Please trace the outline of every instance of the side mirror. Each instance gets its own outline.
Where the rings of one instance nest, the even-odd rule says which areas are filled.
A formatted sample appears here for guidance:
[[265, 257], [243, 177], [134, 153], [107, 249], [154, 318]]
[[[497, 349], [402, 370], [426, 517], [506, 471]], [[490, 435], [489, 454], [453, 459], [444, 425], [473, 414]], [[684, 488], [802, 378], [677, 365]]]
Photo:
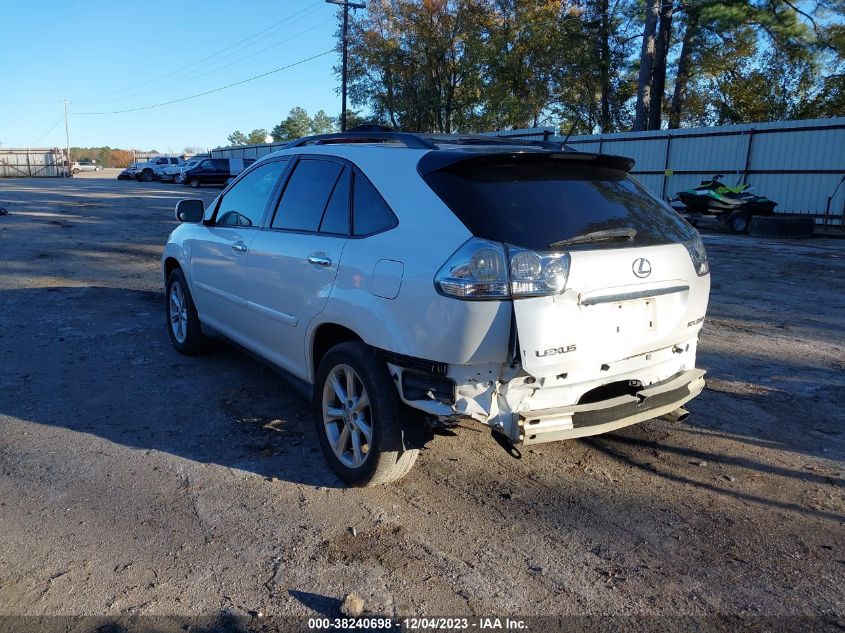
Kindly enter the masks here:
[[175, 216], [178, 221], [183, 222], [199, 223], [203, 218], [204, 214], [204, 202], [199, 199], [183, 199], [178, 202], [175, 209]]

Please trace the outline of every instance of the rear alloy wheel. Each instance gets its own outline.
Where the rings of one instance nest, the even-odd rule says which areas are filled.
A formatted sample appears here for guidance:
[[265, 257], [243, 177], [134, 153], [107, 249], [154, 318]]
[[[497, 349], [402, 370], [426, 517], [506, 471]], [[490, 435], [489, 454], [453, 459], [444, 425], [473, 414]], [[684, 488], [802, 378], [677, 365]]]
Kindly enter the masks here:
[[358, 341], [339, 345], [331, 349], [320, 363], [315, 386], [315, 422], [320, 443], [326, 458], [332, 468], [343, 481], [351, 485], [370, 486], [389, 483], [402, 477], [411, 469], [419, 450], [404, 448], [398, 416], [401, 410], [396, 389], [388, 374], [385, 364], [377, 359], [369, 346]]
[[750, 221], [750, 215], [745, 212], [733, 212], [728, 217], [726, 221], [728, 227], [732, 233], [739, 234], [746, 233], [749, 227]]
[[202, 333], [201, 324], [183, 273], [179, 268], [173, 270], [168, 278], [166, 289], [166, 311], [168, 323], [168, 332], [172, 343], [176, 350], [185, 355], [193, 355], [199, 353], [205, 349], [207, 339]]
[[200, 187], [200, 183], [198, 179], [194, 178], [189, 181], [189, 186], [192, 188], [198, 188]]

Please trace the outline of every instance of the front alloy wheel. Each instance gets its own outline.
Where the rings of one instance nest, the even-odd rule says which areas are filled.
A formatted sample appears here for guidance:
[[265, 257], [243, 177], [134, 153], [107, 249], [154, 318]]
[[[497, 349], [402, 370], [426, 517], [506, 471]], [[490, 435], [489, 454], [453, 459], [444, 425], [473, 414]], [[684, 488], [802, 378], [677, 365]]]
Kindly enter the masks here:
[[207, 341], [202, 332], [202, 327], [184, 275], [181, 269], [177, 268], [169, 274], [166, 286], [166, 310], [168, 333], [174, 348], [182, 354], [191, 355], [199, 353], [204, 350]]
[[169, 296], [169, 312], [172, 334], [178, 343], [183, 344], [186, 338], [188, 323], [187, 307], [184, 292], [180, 281], [174, 281], [171, 285]]
[[372, 414], [368, 395], [361, 380], [353, 369], [346, 364], [334, 366], [324, 386], [322, 399], [323, 405], [323, 421], [329, 444], [338, 460], [345, 466], [353, 469], [363, 466], [369, 455], [373, 437]]

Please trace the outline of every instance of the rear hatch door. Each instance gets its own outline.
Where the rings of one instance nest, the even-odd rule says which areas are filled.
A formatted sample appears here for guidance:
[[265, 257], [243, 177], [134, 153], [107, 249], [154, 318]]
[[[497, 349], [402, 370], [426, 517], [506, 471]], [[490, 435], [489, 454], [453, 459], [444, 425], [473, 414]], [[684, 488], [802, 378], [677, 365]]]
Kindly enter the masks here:
[[667, 205], [656, 198], [627, 174], [633, 162], [628, 159], [603, 155], [548, 151], [513, 153], [493, 152], [449, 162], [447, 157], [427, 174], [421, 161], [423, 177], [475, 236], [543, 253], [567, 252], [571, 261], [569, 275], [564, 293], [513, 300], [519, 349], [524, 369], [535, 376], [581, 373], [592, 378], [604, 371], [611, 375], [613, 362], [682, 342], [698, 332], [709, 294], [709, 275], [699, 275], [688, 248], [698, 237], [694, 229]]

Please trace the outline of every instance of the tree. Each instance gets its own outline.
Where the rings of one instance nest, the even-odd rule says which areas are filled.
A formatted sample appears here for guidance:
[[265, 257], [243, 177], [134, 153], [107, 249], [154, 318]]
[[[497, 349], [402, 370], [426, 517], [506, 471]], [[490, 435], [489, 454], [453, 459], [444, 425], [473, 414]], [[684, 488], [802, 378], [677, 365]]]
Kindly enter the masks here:
[[657, 33], [654, 62], [652, 69], [652, 84], [648, 115], [647, 129], [652, 130], [660, 129], [662, 117], [667, 69], [667, 60], [669, 52], [674, 8], [672, 0], [665, 0], [660, 9], [659, 22]]
[[660, 10], [661, 0], [647, 0], [646, 13], [641, 51], [636, 105], [635, 110], [634, 131], [647, 129], [648, 121], [648, 114], [651, 102], [651, 94], [653, 82], [653, 67], [656, 49], [656, 29]]
[[271, 133], [275, 141], [282, 141], [293, 140], [310, 135], [312, 127], [312, 121], [307, 112], [304, 108], [297, 106], [291, 109], [287, 117], [274, 127]]
[[[334, 120], [322, 109], [316, 113], [311, 121], [310, 130], [311, 134], [326, 134], [334, 132], [336, 128], [335, 127]], [[347, 119], [349, 119], [348, 112], [347, 110]]]
[[840, 0], [581, 0], [370, 0], [367, 12], [353, 14], [349, 37], [349, 101], [369, 122], [415, 131], [464, 132], [547, 125], [575, 133], [659, 129], [667, 116], [670, 127], [798, 116], [827, 116], [843, 112], [845, 77], [842, 45], [845, 8]]
[[100, 148], [97, 154], [97, 163], [104, 167], [108, 167], [111, 153], [112, 153], [112, 148], [105, 146]]
[[267, 142], [266, 140], [268, 133], [266, 129], [262, 128], [258, 128], [251, 131], [247, 137], [247, 143], [252, 145], [257, 144], [263, 144]]
[[250, 144], [249, 143], [248, 137], [240, 131], [236, 130], [226, 138], [231, 146], [238, 146]]
[[115, 149], [110, 152], [108, 167], [116, 167], [125, 168], [133, 161], [133, 155], [131, 151]]

